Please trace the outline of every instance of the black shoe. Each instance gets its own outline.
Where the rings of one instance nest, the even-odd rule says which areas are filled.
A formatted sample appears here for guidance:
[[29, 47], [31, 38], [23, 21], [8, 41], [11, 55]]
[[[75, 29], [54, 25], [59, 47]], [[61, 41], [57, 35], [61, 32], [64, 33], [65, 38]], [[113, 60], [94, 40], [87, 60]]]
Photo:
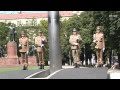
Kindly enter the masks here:
[[73, 68], [77, 68], [77, 66], [78, 68], [77, 63], [74, 64], [75, 67]]
[[29, 69], [25, 66], [23, 66], [23, 70], [27, 70]]
[[42, 69], [42, 65], [40, 65], [40, 69]]
[[77, 64], [77, 68], [81, 67], [80, 66], [80, 64]]
[[37, 66], [40, 66], [38, 62]]
[[103, 64], [100, 64], [99, 67], [103, 67]]
[[42, 65], [42, 69], [44, 69], [44, 65]]

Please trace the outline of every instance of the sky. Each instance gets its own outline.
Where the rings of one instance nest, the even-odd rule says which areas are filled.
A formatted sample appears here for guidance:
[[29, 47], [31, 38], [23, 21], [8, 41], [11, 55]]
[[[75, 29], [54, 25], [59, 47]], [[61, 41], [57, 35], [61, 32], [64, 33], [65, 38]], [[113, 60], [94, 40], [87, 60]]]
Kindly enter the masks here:
[[[0, 14], [14, 14], [19, 12], [21, 11], [0, 11]], [[37, 12], [41, 13], [48, 12], [46, 11], [22, 11], [25, 12], [37, 13]]]

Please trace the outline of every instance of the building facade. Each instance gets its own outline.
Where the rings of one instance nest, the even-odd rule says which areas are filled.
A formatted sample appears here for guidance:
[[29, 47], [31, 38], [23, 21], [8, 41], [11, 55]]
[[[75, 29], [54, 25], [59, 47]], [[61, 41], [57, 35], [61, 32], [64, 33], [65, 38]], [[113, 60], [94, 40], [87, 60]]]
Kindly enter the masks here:
[[[16, 26], [20, 26], [20, 25], [24, 26], [29, 25], [36, 25], [40, 24], [40, 21], [43, 20], [48, 20], [48, 13], [31, 13], [19, 12], [21, 13], [13, 14], [0, 14], [0, 22], [8, 23], [12, 23], [16, 25]], [[81, 15], [79, 14], [83, 11], [60, 11], [60, 18], [61, 16], [60, 20], [62, 21], [66, 19], [68, 19], [74, 15], [74, 14]]]

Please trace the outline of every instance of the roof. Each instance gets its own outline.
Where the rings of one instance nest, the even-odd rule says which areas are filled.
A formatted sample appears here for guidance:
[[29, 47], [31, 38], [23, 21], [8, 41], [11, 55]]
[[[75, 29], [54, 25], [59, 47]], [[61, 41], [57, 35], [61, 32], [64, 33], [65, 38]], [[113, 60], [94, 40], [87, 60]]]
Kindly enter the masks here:
[[[5, 20], [18, 19], [25, 19], [38, 18], [47, 18], [48, 17], [48, 13], [26, 13], [22, 12], [24, 13], [10, 14], [0, 14], [0, 20]], [[60, 11], [60, 15], [63, 17], [69, 17], [73, 15], [72, 11]]]

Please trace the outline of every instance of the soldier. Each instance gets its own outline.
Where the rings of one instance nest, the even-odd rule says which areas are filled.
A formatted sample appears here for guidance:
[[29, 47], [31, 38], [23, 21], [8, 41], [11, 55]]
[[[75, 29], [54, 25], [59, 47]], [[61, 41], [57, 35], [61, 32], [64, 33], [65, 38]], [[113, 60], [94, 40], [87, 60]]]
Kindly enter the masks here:
[[73, 60], [75, 68], [79, 68], [81, 64], [80, 55], [79, 57], [80, 53], [80, 46], [82, 39], [80, 35], [78, 34], [76, 29], [74, 27], [73, 32], [74, 33], [70, 36], [69, 43], [71, 44], [71, 48]]
[[28, 68], [28, 57], [29, 45], [29, 41], [26, 35], [25, 36], [25, 32], [22, 31], [21, 33], [21, 37], [19, 39], [19, 51], [21, 54], [23, 67], [23, 70], [27, 70]]
[[93, 41], [95, 44], [96, 53], [97, 57], [97, 62], [96, 67], [104, 65], [103, 64], [103, 53], [105, 49], [105, 43], [104, 38], [104, 34], [101, 32], [102, 26], [97, 26], [96, 30], [96, 34], [93, 35]]
[[39, 67], [40, 65], [40, 69], [44, 69], [45, 62], [44, 59], [44, 55], [45, 51], [44, 46], [46, 44], [47, 40], [43, 33], [41, 32], [38, 33], [40, 34], [36, 37], [35, 38], [35, 43], [37, 54], [37, 59], [38, 63], [37, 61], [38, 65]]

